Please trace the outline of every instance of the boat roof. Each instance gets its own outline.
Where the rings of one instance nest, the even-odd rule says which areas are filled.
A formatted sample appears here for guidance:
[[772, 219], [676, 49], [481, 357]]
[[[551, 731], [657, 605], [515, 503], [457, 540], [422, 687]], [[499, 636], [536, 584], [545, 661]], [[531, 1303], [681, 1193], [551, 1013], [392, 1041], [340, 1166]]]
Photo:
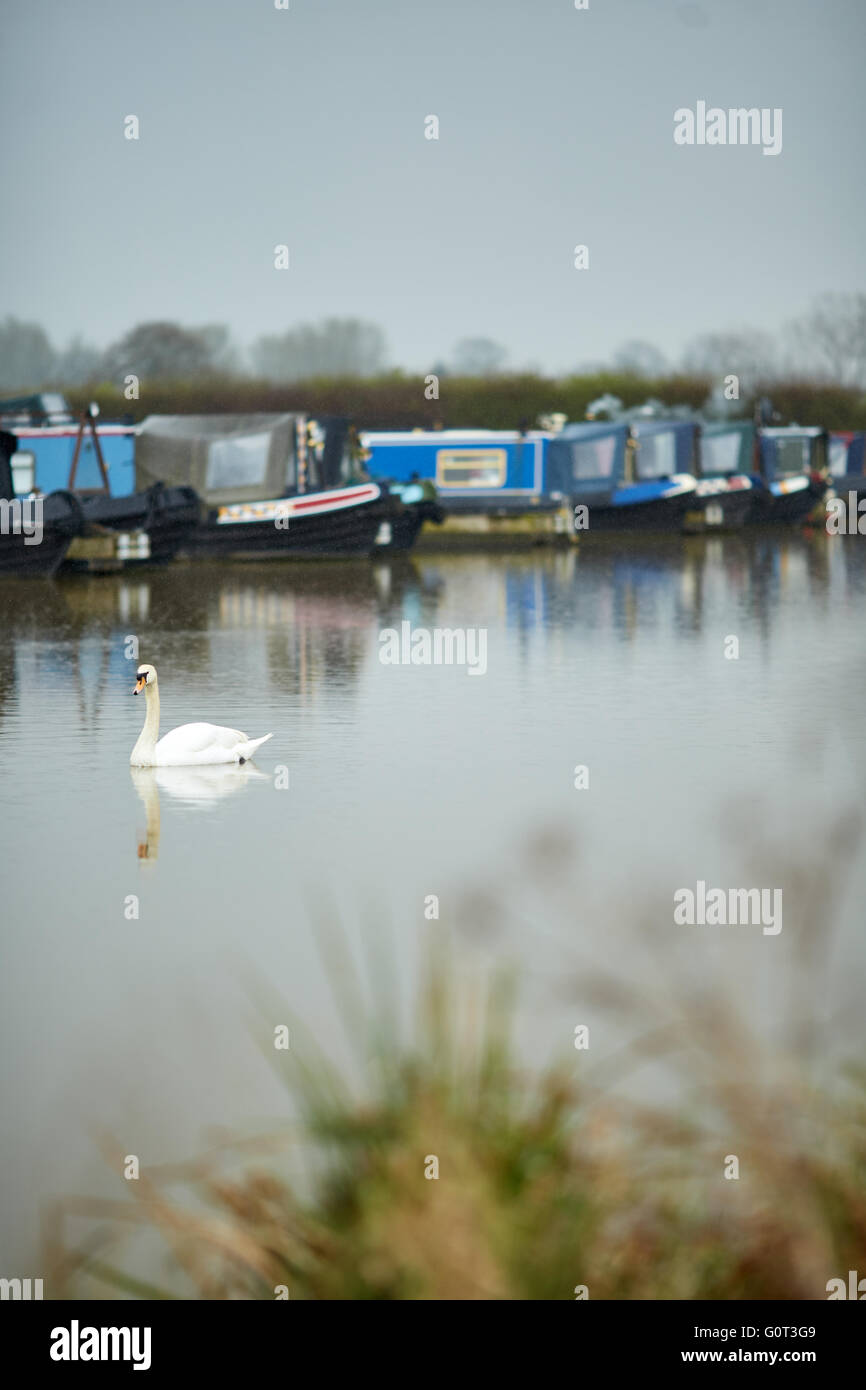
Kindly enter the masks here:
[[496, 442], [515, 442], [521, 439], [537, 440], [551, 438], [550, 432], [535, 429], [522, 432], [517, 430], [493, 430], [468, 428], [442, 430], [420, 429], [397, 431], [361, 431], [360, 438], [363, 443], [397, 444], [427, 442], [458, 442], [473, 443]]
[[0, 418], [9, 421], [17, 421], [23, 424], [30, 423], [46, 423], [63, 424], [73, 422], [73, 415], [64, 396], [58, 392], [44, 392], [0, 400]]
[[765, 427], [760, 430], [763, 437], [770, 438], [801, 437], [817, 437], [826, 434], [824, 427], [816, 426], [803, 427], [795, 425], [781, 427]]

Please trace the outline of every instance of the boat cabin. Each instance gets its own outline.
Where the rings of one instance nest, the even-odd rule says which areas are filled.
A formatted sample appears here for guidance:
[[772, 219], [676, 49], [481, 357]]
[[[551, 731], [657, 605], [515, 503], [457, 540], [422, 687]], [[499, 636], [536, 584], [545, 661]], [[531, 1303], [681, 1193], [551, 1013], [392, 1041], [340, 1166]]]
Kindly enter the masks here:
[[[13, 480], [17, 496], [69, 488], [80, 425], [61, 393], [38, 393], [0, 401], [0, 427], [16, 436], [19, 445], [12, 461]], [[130, 424], [98, 424], [96, 428], [107, 472], [111, 496], [124, 497], [134, 492], [135, 427]], [[76, 465], [75, 490], [85, 492], [104, 489], [104, 482], [93, 437], [88, 431], [82, 440]]]
[[545, 477], [546, 447], [551, 436], [545, 431], [452, 430], [368, 431], [359, 436], [366, 455], [366, 466], [373, 477], [401, 482], [424, 478], [435, 484], [441, 501], [449, 511], [524, 511], [529, 508], [559, 505], [562, 499], [552, 496]]
[[701, 432], [701, 471], [704, 478], [754, 475], [758, 472], [756, 431], [751, 421], [716, 421], [703, 424]]
[[838, 495], [853, 490], [862, 494], [866, 489], [866, 432], [862, 431], [835, 432], [830, 436], [829, 451], [829, 460], [832, 484]]
[[775, 428], [762, 428], [759, 433], [759, 471], [767, 486], [799, 476], [816, 477], [826, 476], [829, 465], [829, 437], [827, 431], [820, 427], [787, 426]]

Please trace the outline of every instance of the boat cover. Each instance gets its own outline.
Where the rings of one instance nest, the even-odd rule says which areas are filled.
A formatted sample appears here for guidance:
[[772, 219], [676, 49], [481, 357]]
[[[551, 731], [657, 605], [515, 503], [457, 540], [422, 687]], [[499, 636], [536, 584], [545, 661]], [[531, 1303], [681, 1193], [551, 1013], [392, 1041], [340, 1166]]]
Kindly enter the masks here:
[[147, 418], [139, 429], [135, 453], [137, 491], [145, 491], [158, 481], [170, 486], [191, 486], [210, 507], [242, 501], [262, 501], [280, 497], [296, 487], [296, 441], [298, 414], [253, 413], [249, 414], [179, 415], [154, 415]]

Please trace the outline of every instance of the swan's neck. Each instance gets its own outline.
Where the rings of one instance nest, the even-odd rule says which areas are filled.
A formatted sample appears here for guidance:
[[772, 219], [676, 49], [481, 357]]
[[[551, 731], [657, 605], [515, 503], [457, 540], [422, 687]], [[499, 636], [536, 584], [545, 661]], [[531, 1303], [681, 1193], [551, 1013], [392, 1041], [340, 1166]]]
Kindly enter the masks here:
[[131, 761], [145, 763], [154, 750], [159, 737], [160, 706], [158, 686], [154, 684], [145, 686], [145, 699], [146, 713], [143, 729], [133, 751]]

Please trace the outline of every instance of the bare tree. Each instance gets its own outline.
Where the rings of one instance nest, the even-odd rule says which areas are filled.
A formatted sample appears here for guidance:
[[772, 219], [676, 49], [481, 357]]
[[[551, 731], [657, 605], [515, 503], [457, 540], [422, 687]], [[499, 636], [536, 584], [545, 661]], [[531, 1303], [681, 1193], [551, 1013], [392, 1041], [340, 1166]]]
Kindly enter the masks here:
[[354, 318], [330, 318], [318, 324], [303, 324], [280, 335], [262, 335], [252, 346], [250, 355], [255, 374], [276, 381], [294, 381], [320, 376], [369, 376], [384, 369], [386, 346], [384, 333], [377, 325]]
[[483, 376], [494, 375], [503, 369], [507, 356], [506, 349], [488, 337], [463, 338], [455, 345], [452, 369], [456, 375]]
[[630, 373], [641, 378], [660, 378], [671, 370], [664, 354], [652, 344], [644, 340], [628, 340], [614, 354], [611, 364], [614, 370]]
[[223, 350], [228, 340], [228, 331], [214, 326], [204, 329], [187, 329], [172, 321], [157, 321], [138, 325], [106, 351], [103, 371], [108, 378], [119, 379], [131, 373], [143, 379], [166, 378], [180, 379], [205, 375], [215, 369], [213, 354], [217, 333]]
[[866, 294], [835, 294], [826, 295], [815, 301], [806, 315], [789, 325], [788, 335], [791, 351], [791, 367], [805, 374], [831, 380], [842, 386], [866, 387]]
[[51, 375], [51, 380], [60, 387], [79, 386], [97, 382], [103, 373], [104, 353], [92, 345], [86, 342], [77, 334], [57, 356]]
[[9, 315], [0, 325], [0, 390], [9, 394], [34, 392], [47, 383], [53, 372], [56, 360], [55, 351], [45, 331], [37, 324], [19, 320]]
[[751, 394], [761, 382], [773, 379], [778, 371], [777, 350], [774, 338], [760, 330], [746, 328], [738, 331], [704, 334], [693, 339], [687, 344], [682, 361], [683, 369], [689, 373], [704, 375], [721, 380], [731, 375], [738, 376], [741, 394]]

